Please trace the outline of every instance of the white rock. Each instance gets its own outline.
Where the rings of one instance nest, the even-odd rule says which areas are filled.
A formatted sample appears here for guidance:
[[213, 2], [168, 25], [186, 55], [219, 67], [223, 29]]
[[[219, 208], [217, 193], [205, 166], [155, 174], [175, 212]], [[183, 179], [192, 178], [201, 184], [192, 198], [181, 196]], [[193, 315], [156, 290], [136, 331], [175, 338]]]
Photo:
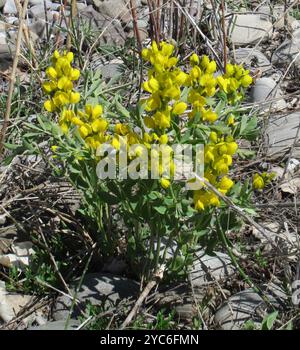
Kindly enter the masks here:
[[[215, 321], [222, 330], [240, 330], [249, 319], [258, 327], [260, 326], [263, 316], [267, 314], [267, 307], [262, 297], [252, 289], [247, 289], [230, 297], [215, 314]], [[273, 305], [278, 308], [280, 304], [287, 298], [283, 292], [279, 293], [277, 288], [266, 294], [266, 296]]]
[[3, 13], [6, 14], [17, 14], [18, 12], [16, 7], [15, 4], [14, 0], [6, 0], [6, 2], [3, 9]]
[[[258, 79], [252, 87], [249, 93], [250, 101], [256, 103], [263, 102], [263, 109], [267, 110], [271, 109], [273, 111], [277, 111], [285, 109], [287, 105], [284, 99], [279, 99], [282, 95], [280, 88], [276, 87], [276, 82], [272, 78], [267, 77]], [[269, 99], [270, 103], [266, 103]]]
[[8, 322], [12, 320], [16, 315], [25, 305], [29, 303], [32, 298], [32, 296], [27, 295], [11, 294], [6, 291], [5, 284], [2, 282], [0, 285], [0, 319], [5, 322]]
[[270, 157], [279, 157], [286, 153], [290, 151], [291, 147], [295, 144], [292, 153], [292, 158], [300, 159], [300, 148], [299, 143], [300, 137], [300, 133], [298, 133], [298, 137], [296, 141], [295, 140], [299, 126], [300, 120], [300, 112], [296, 112], [286, 115], [275, 115], [270, 117], [265, 133], [265, 144], [267, 155]]
[[226, 254], [218, 252], [216, 252], [214, 256], [207, 255], [202, 251], [197, 253], [196, 252], [197, 258], [193, 264], [192, 270], [190, 275], [192, 283], [195, 287], [199, 286], [200, 287], [204, 284], [211, 281], [219, 281], [227, 278], [233, 275], [237, 271], [231, 261], [230, 257]]
[[270, 36], [272, 29], [272, 24], [266, 17], [255, 14], [240, 14], [234, 15], [231, 19], [227, 21], [228, 32], [230, 33], [229, 37], [233, 44], [237, 46], [249, 45], [250, 44], [255, 44], [262, 39], [266, 39]]

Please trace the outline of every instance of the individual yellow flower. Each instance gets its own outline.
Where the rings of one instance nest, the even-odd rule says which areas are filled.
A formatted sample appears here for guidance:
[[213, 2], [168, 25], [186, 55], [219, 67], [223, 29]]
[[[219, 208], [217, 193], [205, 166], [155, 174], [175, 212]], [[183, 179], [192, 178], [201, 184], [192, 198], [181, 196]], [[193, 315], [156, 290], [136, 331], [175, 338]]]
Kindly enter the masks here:
[[265, 187], [265, 183], [263, 179], [259, 174], [255, 174], [253, 178], [253, 187], [256, 189], [260, 190], [264, 188]]
[[160, 183], [163, 188], [165, 189], [169, 188], [170, 184], [170, 180], [166, 178], [165, 179], [164, 177], [160, 179]]
[[177, 115], [183, 114], [185, 112], [187, 108], [187, 104], [184, 102], [179, 102], [175, 103], [173, 107], [172, 112]]
[[199, 59], [198, 55], [194, 53], [193, 53], [190, 58], [190, 61], [191, 65], [199, 65], [200, 60]]

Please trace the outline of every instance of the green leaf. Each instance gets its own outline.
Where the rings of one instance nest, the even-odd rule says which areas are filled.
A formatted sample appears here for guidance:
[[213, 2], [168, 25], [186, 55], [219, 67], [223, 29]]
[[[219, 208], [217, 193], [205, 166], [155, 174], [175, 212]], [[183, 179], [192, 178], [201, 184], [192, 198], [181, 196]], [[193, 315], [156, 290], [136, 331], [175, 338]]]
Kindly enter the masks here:
[[162, 215], [164, 215], [166, 213], [167, 209], [165, 206], [154, 206], [154, 209], [159, 213]]
[[274, 324], [276, 320], [278, 315], [278, 311], [274, 311], [274, 312], [270, 314], [265, 317], [262, 323], [262, 330], [270, 330], [272, 329]]

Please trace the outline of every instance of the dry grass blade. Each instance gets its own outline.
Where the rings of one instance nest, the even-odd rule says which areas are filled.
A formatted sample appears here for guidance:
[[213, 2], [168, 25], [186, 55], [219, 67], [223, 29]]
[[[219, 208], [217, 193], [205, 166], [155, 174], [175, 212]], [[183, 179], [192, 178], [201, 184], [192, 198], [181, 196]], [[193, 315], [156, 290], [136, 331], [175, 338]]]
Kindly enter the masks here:
[[27, 9], [28, 4], [28, 0], [24, 0], [23, 7], [22, 8], [19, 0], [14, 0], [19, 13], [19, 25], [16, 43], [16, 50], [11, 73], [10, 78], [9, 89], [6, 104], [6, 109], [3, 123], [2, 128], [0, 134], [0, 158], [2, 153], [4, 146], [6, 131], [8, 127], [11, 109], [12, 102], [12, 98], [16, 77], [16, 73], [19, 60], [20, 51], [23, 34], [23, 25], [25, 20], [25, 16]]

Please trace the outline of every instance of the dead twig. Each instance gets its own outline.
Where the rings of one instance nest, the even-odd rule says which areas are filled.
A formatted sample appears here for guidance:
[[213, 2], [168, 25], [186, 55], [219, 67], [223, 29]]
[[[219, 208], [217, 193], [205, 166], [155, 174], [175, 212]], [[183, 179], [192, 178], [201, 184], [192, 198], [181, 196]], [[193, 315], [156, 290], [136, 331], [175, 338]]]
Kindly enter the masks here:
[[130, 323], [137, 313], [142, 304], [149, 294], [150, 292], [157, 284], [163, 277], [164, 272], [164, 268], [162, 265], [154, 275], [152, 280], [148, 282], [148, 283], [138, 299], [135, 304], [131, 311], [123, 323], [120, 328], [121, 330], [126, 328]]

